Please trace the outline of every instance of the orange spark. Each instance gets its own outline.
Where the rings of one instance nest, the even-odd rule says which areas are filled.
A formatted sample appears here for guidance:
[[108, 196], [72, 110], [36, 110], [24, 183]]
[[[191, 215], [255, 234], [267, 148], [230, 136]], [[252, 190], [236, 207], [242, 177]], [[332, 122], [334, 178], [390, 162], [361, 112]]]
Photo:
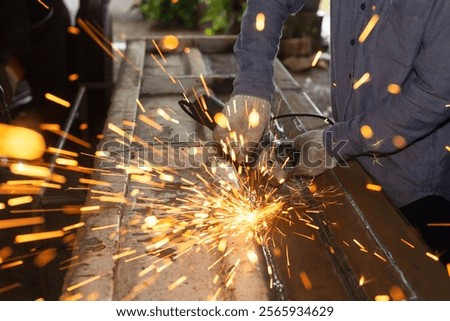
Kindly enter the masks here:
[[24, 263], [23, 260], [18, 260], [16, 261], [15, 261], [1, 265], [0, 268], [2, 270], [15, 267], [22, 265]]
[[60, 230], [56, 230], [58, 231], [51, 231], [35, 233], [26, 234], [18, 235], [15, 238], [15, 242], [18, 243], [23, 243], [36, 241], [40, 240], [44, 240], [48, 239], [57, 238], [64, 236], [64, 231]]
[[411, 248], [415, 248], [415, 246], [409, 242], [403, 239], [400, 239], [402, 242]]
[[78, 157], [79, 155], [78, 153], [61, 149], [59, 149], [52, 147], [48, 147], [47, 150], [48, 153], [57, 154], [59, 154], [71, 157]]
[[406, 296], [402, 289], [398, 286], [395, 285], [391, 287], [389, 291], [390, 297], [395, 301], [402, 301], [406, 299]]
[[398, 149], [402, 149], [406, 147], [407, 146], [407, 142], [405, 138], [400, 135], [396, 135], [392, 138], [392, 142], [396, 148], [397, 147]]
[[92, 227], [91, 230], [94, 231], [104, 230], [117, 227], [119, 225], [115, 224], [112, 224], [108, 225], [100, 226], [96, 227]]
[[162, 42], [162, 43], [165, 48], [166, 49], [171, 50], [175, 50], [179, 45], [179, 41], [177, 37], [173, 35], [167, 35], [163, 37]]
[[0, 288], [0, 294], [7, 292], [22, 286], [21, 283], [17, 282], [12, 284], [11, 284]]
[[373, 191], [379, 192], [382, 191], [382, 186], [374, 184], [372, 184], [368, 183], [370, 184], [366, 184], [366, 189]]
[[374, 14], [362, 32], [358, 39], [359, 42], [362, 43], [365, 41], [374, 28], [375, 26], [378, 22], [380, 17], [378, 14]]
[[396, 95], [401, 93], [401, 86], [400, 86], [397, 84], [396, 84], [393, 83], [388, 85], [388, 92], [392, 94]]
[[263, 31], [265, 28], [265, 15], [262, 13], [258, 13], [256, 17], [256, 29], [259, 31]]
[[323, 53], [320, 49], [316, 54], [311, 64], [312, 67], [315, 67], [319, 61], [321, 56], [322, 56]]
[[359, 87], [368, 82], [371, 80], [371, 76], [368, 72], [364, 74], [359, 80], [354, 83], [353, 88], [355, 90], [357, 90]]
[[70, 34], [77, 35], [80, 33], [80, 29], [74, 26], [69, 26], [67, 29], [67, 30]]
[[35, 266], [41, 268], [45, 266], [49, 263], [56, 258], [57, 254], [57, 249], [55, 248], [48, 248], [50, 249], [46, 249], [39, 253], [35, 258], [33, 262], [34, 262]]
[[247, 250], [247, 257], [251, 263], [256, 264], [258, 262], [258, 258], [257, 254], [253, 251], [249, 250], [248, 252]]
[[374, 301], [390, 301], [390, 299], [389, 295], [385, 295], [381, 294], [382, 295], [376, 295], [374, 299], [376, 300]]
[[435, 261], [439, 261], [439, 257], [429, 252], [426, 252], [425, 255]]
[[199, 76], [203, 86], [208, 97], [209, 96], [211, 95], [208, 87], [206, 83], [206, 81], [203, 75], [201, 73]]
[[100, 275], [96, 275], [96, 276], [90, 278], [78, 283], [68, 287], [67, 290], [69, 292], [70, 292], [83, 286], [93, 282], [99, 279], [100, 279], [101, 276]]
[[382, 256], [376, 252], [374, 252], [374, 256], [375, 256], [384, 262], [387, 262], [387, 260]]
[[109, 55], [113, 60], [116, 60], [116, 58], [112, 51], [109, 49], [97, 35], [95, 32], [95, 29], [94, 29], [86, 22], [82, 19], [78, 17], [77, 22], [85, 32], [89, 35], [91, 39], [95, 41], [105, 53]]
[[187, 276], [183, 276], [181, 277], [172, 283], [168, 286], [168, 290], [171, 291], [175, 289], [176, 287], [180, 285], [187, 280], [188, 277]]
[[14, 228], [26, 226], [43, 224], [46, 220], [42, 217], [31, 217], [29, 218], [22, 218], [12, 219], [0, 220], [0, 230], [3, 229]]
[[248, 117], [249, 123], [249, 128], [256, 127], [259, 125], [260, 118], [259, 113], [255, 110], [257, 109], [253, 108]]
[[370, 139], [372, 138], [374, 134], [370, 126], [366, 125], [363, 125], [360, 129], [361, 135], [366, 139]]
[[80, 123], [79, 129], [82, 131], [87, 130], [89, 127], [90, 126], [86, 123], [82, 123], [81, 125]]
[[113, 255], [112, 259], [115, 260], [117, 260], [121, 258], [135, 254], [138, 251], [134, 250], [128, 250], [126, 251], [125, 251], [115, 255]]
[[67, 101], [50, 93], [46, 93], [45, 96], [45, 98], [58, 104], [64, 107], [69, 108], [71, 106], [70, 102]]
[[63, 158], [58, 158], [55, 160], [56, 164], [61, 165], [73, 166], [77, 166], [78, 164], [78, 162], [76, 160]]
[[49, 10], [50, 9], [48, 5], [46, 4], [41, 0], [37, 0], [39, 4], [40, 3], [45, 9]]
[[111, 184], [111, 183], [103, 181], [91, 179], [84, 178], [80, 178], [79, 181], [79, 183], [84, 184], [91, 185], [106, 186], [110, 186]]
[[62, 231], [63, 230], [65, 232], [75, 229], [85, 226], [85, 223], [84, 222], [81, 222], [67, 226], [63, 227]]
[[159, 131], [162, 131], [163, 129], [163, 127], [151, 119], [141, 114], [138, 117], [138, 119], [150, 126], [154, 128]]
[[0, 124], [0, 138], [1, 142], [0, 147], [0, 156], [19, 159], [32, 160], [40, 158], [44, 153], [46, 146], [43, 136], [39, 133], [30, 129], [22, 127], [3, 124]]
[[145, 109], [143, 105], [139, 99], [137, 98], [136, 97], [136, 102], [139, 108], [140, 108], [143, 113], [145, 113]]
[[59, 129], [58, 130], [52, 129], [47, 129], [50, 131], [55, 134], [65, 138], [88, 149], [91, 148], [91, 144], [90, 143], [75, 136], [69, 133]]
[[8, 205], [12, 207], [15, 206], [31, 203], [33, 200], [33, 198], [32, 197], [28, 195], [28, 196], [17, 197], [15, 198], [10, 198], [7, 202]]
[[300, 273], [300, 279], [303, 285], [306, 290], [311, 290], [312, 288], [312, 284], [306, 272], [302, 271]]

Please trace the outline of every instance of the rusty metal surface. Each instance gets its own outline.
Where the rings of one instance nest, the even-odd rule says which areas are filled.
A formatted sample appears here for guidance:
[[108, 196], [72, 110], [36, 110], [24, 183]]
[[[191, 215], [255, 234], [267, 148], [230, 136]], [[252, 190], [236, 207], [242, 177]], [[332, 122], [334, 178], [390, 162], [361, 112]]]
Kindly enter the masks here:
[[[203, 141], [211, 140], [211, 133], [177, 110], [177, 101], [183, 98], [182, 92], [201, 87], [200, 73], [217, 97], [225, 101], [229, 98], [236, 69], [232, 48], [235, 37], [180, 36], [179, 49], [164, 54], [167, 63], [161, 68], [161, 59], [153, 43], [161, 44], [161, 38], [129, 40], [104, 131], [104, 137], [97, 149], [112, 151], [114, 162], [97, 159], [95, 179], [107, 182], [110, 186], [92, 186], [97, 191], [89, 194], [86, 206], [100, 206], [101, 211], [83, 216], [85, 227], [78, 232], [72, 265], [68, 270], [61, 299], [97, 300], [373, 300], [378, 295], [389, 295], [391, 299], [424, 300], [450, 298], [449, 278], [443, 266], [425, 256], [427, 249], [423, 242], [381, 193], [370, 191], [365, 188], [370, 179], [356, 163], [330, 171], [311, 182], [296, 178], [285, 188], [278, 190], [280, 194], [300, 194], [302, 199], [295, 198], [285, 217], [274, 222], [274, 228], [263, 245], [250, 241], [243, 235], [226, 235], [228, 255], [211, 250], [201, 242], [181, 243], [156, 255], [151, 247], [157, 236], [141, 229], [148, 212], [161, 217], [170, 217], [170, 211], [165, 212], [152, 204], [169, 204], [173, 207], [182, 206], [185, 191], [180, 188], [182, 178], [194, 180], [193, 173], [203, 174], [207, 153], [199, 153], [192, 157], [182, 157], [189, 151], [192, 135]], [[157, 157], [157, 152], [146, 150], [146, 143], [175, 141], [183, 144], [161, 145], [160, 150], [166, 156], [164, 165], [177, 171], [176, 180], [164, 188], [151, 188], [131, 179], [127, 166], [115, 166], [118, 162], [128, 165], [143, 159]], [[273, 106], [273, 113], [305, 112], [320, 113], [319, 109], [299, 87], [278, 60], [275, 77], [276, 91]], [[279, 120], [273, 129], [281, 136], [293, 137], [302, 131], [324, 126], [323, 120], [307, 117]], [[117, 142], [117, 132], [109, 131], [108, 124], [115, 124], [128, 135], [141, 139], [127, 147]], [[178, 124], [158, 117], [158, 108], [173, 108]], [[163, 130], [141, 124], [139, 115], [158, 120]], [[97, 192], [122, 198], [121, 202], [105, 202]], [[250, 263], [246, 256], [249, 251], [258, 255], [258, 264]], [[136, 103], [137, 97], [142, 104], [143, 110]], [[184, 53], [183, 48], [191, 48], [189, 53]], [[235, 278], [230, 282], [230, 272]]]

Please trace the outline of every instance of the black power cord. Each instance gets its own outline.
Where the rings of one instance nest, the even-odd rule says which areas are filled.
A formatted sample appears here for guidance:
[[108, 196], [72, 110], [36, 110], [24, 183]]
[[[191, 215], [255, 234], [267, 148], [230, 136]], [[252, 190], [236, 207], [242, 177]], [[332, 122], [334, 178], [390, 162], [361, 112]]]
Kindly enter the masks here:
[[290, 114], [283, 114], [277, 115], [271, 118], [273, 120], [282, 119], [280, 118], [299, 117], [313, 117], [322, 119], [326, 122], [331, 125], [334, 124], [334, 121], [330, 118], [323, 115], [318, 114], [306, 113], [294, 113]]

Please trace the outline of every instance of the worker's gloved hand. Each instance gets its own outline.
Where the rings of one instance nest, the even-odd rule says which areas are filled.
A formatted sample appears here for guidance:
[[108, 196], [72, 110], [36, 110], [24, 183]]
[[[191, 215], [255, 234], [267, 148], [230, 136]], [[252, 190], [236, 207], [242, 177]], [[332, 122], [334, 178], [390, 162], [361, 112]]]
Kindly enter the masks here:
[[319, 129], [317, 130], [312, 130], [304, 133], [296, 137], [293, 142], [294, 147], [300, 152], [299, 162], [293, 170], [294, 175], [313, 177], [320, 175], [326, 170], [335, 167], [337, 163], [336, 159], [329, 155], [325, 147], [324, 138], [324, 129]]
[[249, 158], [252, 151], [259, 143], [268, 125], [270, 117], [270, 102], [266, 100], [257, 97], [245, 95], [236, 95], [231, 97], [222, 113], [216, 114], [214, 119], [217, 124], [213, 132], [213, 138], [216, 142], [220, 143], [227, 153], [231, 155], [231, 160], [239, 162], [250, 162], [255, 160]]

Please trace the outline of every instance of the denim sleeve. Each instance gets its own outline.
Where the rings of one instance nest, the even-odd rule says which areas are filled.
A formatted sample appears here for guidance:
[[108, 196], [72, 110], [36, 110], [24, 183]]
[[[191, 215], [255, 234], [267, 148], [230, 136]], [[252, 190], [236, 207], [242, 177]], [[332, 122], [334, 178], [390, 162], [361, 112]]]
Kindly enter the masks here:
[[[450, 55], [450, 26], [448, 22], [450, 18], [450, 1], [442, 0], [434, 2], [434, 7], [427, 19], [422, 39], [421, 48], [414, 63], [411, 74], [402, 86], [400, 94], [391, 94], [381, 101], [365, 101], [368, 106], [367, 111], [348, 121], [339, 122], [329, 128], [333, 135], [333, 143], [348, 141], [339, 152], [339, 156], [346, 159], [365, 154], [375, 154], [384, 155], [394, 153], [410, 145], [431, 133], [450, 120], [450, 65], [447, 60]], [[361, 129], [364, 125], [370, 127], [373, 137], [364, 137]]]
[[[283, 25], [288, 16], [299, 11], [307, 0], [247, 0], [247, 7], [242, 19], [241, 30], [236, 43], [234, 49], [238, 63], [238, 73], [234, 82], [234, 89], [233, 94], [243, 94], [255, 96], [271, 101], [274, 89], [273, 79], [274, 73], [274, 69], [273, 64], [278, 51]], [[259, 31], [256, 28], [256, 18], [258, 14], [263, 14], [265, 18], [265, 25], [263, 30]]]

